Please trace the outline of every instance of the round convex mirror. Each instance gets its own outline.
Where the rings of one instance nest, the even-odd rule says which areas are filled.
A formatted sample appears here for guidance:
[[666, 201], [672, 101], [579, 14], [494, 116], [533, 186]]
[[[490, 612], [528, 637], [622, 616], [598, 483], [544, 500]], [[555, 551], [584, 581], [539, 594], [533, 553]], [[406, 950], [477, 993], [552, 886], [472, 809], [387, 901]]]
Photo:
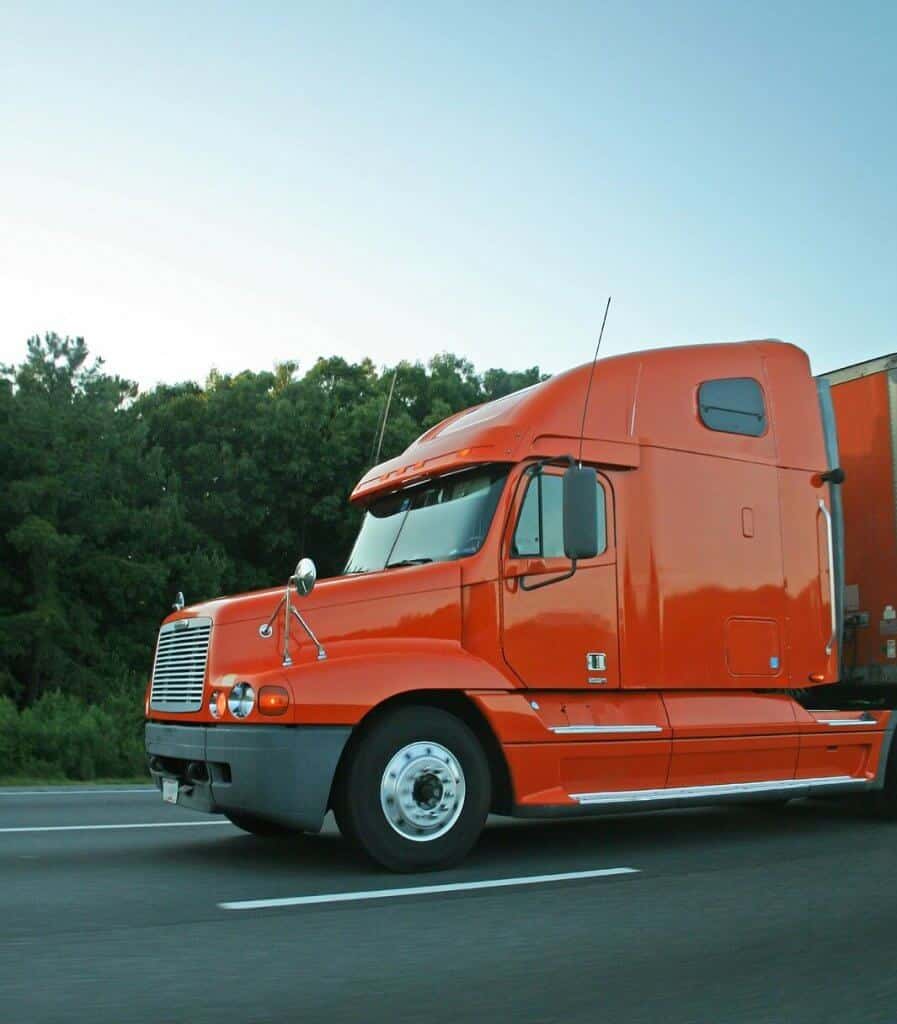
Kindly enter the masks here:
[[316, 567], [314, 561], [309, 558], [302, 558], [297, 565], [293, 579], [297, 592], [303, 596], [307, 596], [314, 588], [317, 576]]

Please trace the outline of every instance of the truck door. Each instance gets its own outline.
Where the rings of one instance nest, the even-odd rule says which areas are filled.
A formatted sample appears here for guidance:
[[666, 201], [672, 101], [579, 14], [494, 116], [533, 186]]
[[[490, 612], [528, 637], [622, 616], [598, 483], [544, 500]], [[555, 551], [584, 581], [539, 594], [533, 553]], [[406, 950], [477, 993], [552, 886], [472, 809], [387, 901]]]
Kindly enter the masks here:
[[616, 565], [612, 489], [607, 477], [598, 476], [599, 554], [594, 558], [580, 561], [572, 577], [559, 579], [569, 572], [572, 564], [563, 554], [562, 468], [544, 466], [541, 471], [529, 471], [519, 484], [502, 556], [502, 642], [505, 661], [528, 687], [540, 689], [612, 689], [620, 686]]

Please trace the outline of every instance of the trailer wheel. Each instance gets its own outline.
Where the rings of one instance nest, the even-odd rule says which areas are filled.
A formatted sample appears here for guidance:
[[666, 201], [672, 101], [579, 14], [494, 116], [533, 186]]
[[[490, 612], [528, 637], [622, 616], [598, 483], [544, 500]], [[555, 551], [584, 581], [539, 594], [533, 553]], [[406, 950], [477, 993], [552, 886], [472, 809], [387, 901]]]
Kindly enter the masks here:
[[341, 833], [374, 860], [390, 870], [401, 872], [434, 870], [456, 864], [471, 850], [480, 835], [491, 800], [491, 782], [487, 758], [475, 735], [464, 722], [443, 710], [427, 707], [402, 707], [386, 714], [362, 733], [339, 777], [334, 809]]
[[244, 831], [257, 836], [268, 837], [296, 835], [297, 830], [270, 820], [262, 818], [249, 814], [228, 814], [224, 814], [232, 824]]

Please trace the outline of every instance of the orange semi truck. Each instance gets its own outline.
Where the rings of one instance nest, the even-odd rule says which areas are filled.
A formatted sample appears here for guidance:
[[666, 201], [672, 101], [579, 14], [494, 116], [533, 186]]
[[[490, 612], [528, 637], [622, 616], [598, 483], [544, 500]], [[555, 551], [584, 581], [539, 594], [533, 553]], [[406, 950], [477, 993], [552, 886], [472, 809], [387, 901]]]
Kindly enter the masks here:
[[179, 607], [161, 626], [146, 703], [146, 746], [151, 772], [169, 803], [224, 815], [251, 833], [317, 831], [331, 809], [343, 836], [389, 869], [408, 871], [450, 866], [474, 846], [488, 813], [526, 817], [562, 817], [732, 801], [839, 795], [863, 798], [884, 813], [897, 813], [897, 753], [891, 753], [897, 701], [897, 531], [894, 476], [897, 358], [813, 378], [806, 353], [788, 343], [759, 341], [654, 350], [605, 359], [456, 415], [427, 431], [402, 454], [368, 471], [350, 497], [366, 511], [343, 575], [316, 584], [314, 563], [304, 558], [285, 587]]

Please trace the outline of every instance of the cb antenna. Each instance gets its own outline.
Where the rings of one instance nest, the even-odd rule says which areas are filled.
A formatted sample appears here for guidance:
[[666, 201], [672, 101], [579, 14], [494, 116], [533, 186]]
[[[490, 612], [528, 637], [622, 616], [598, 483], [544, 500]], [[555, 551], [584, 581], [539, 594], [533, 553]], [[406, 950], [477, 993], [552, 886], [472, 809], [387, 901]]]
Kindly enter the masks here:
[[611, 297], [609, 296], [607, 302], [597, 344], [590, 374], [583, 409], [579, 445], [578, 461], [581, 467], [585, 425], [591, 388], [601, 343], [611, 301]]
[[376, 453], [373, 458], [372, 465], [375, 465], [379, 463], [380, 456], [391, 403], [398, 373], [398, 365], [394, 371], [390, 387], [382, 416], [380, 426], [379, 437], [376, 444]]

